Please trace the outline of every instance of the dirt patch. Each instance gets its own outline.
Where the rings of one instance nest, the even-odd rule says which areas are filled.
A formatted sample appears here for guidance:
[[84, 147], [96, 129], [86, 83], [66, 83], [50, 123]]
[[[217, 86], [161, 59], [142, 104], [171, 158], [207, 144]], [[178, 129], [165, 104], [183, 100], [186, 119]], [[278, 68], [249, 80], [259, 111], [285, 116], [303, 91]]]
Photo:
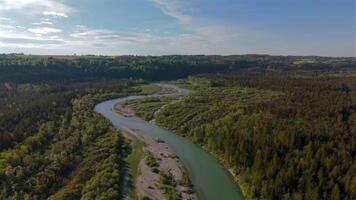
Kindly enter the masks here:
[[114, 106], [114, 110], [118, 113], [124, 116], [124, 117], [138, 119], [136, 120], [140, 120], [140, 118], [134, 114], [133, 110], [132, 110], [126, 106], [123, 105], [123, 103], [119, 103]]
[[[189, 183], [186, 176], [184, 167], [178, 158], [173, 152], [167, 144], [159, 139], [154, 137], [149, 134], [137, 129], [132, 129], [129, 127], [123, 127], [122, 129], [127, 133], [132, 135], [139, 140], [145, 143], [144, 152], [151, 152], [153, 155], [158, 165], [157, 169], [163, 172], [172, 176], [177, 184], [176, 191], [179, 193], [183, 200], [192, 200], [197, 199], [196, 195], [193, 191], [193, 187]], [[164, 199], [164, 194], [160, 187], [159, 174], [152, 171], [152, 168], [146, 165], [145, 160], [145, 156], [142, 156], [141, 160], [138, 166], [140, 173], [135, 183], [136, 190], [140, 196], [146, 196], [152, 199]]]
[[[186, 174], [182, 163], [174, 153], [172, 149], [163, 141], [141, 130], [126, 126], [121, 128], [125, 133], [130, 135], [143, 142], [147, 146], [143, 147], [144, 155], [142, 156], [138, 166], [139, 170], [139, 175], [135, 181], [135, 187], [137, 192], [139, 196], [144, 197], [148, 197], [155, 200], [159, 200], [164, 199], [164, 192], [161, 186], [160, 177], [159, 172], [163, 172], [170, 175], [174, 180], [175, 184], [176, 182], [175, 190], [181, 197], [182, 200], [194, 200], [198, 198], [194, 192], [193, 187], [190, 183], [189, 179]], [[126, 117], [135, 118], [133, 119], [141, 120], [133, 114], [132, 110], [129, 109], [119, 104], [114, 107], [118, 112]], [[145, 159], [149, 151], [153, 156], [158, 165], [157, 167], [158, 171], [154, 172], [150, 166], [145, 163]]]

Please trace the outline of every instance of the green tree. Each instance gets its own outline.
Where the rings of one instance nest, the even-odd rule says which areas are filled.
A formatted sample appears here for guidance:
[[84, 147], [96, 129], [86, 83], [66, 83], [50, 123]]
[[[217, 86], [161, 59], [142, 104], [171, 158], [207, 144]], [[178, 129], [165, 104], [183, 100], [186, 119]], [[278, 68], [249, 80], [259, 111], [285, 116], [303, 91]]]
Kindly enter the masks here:
[[340, 194], [340, 190], [338, 184], [335, 184], [335, 185], [332, 190], [331, 199], [334, 200], [340, 200], [341, 198]]

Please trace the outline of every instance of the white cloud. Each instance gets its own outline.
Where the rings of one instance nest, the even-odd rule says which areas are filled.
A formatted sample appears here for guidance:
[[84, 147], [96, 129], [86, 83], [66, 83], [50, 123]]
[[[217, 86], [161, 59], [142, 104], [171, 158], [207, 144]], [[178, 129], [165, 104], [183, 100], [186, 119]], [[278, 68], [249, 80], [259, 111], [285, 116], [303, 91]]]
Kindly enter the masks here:
[[44, 35], [52, 33], [60, 33], [63, 31], [60, 29], [45, 27], [38, 27], [36, 28], [31, 28], [27, 29], [28, 31], [32, 33]]
[[99, 39], [105, 37], [116, 37], [118, 36], [114, 34], [113, 31], [104, 29], [89, 29], [84, 26], [78, 26], [79, 30], [75, 31], [74, 33], [70, 34], [71, 37], [85, 39]]
[[140, 43], [153, 41], [158, 39], [158, 37], [147, 33], [136, 33], [120, 32], [116, 32], [111, 30], [105, 29], [90, 29], [84, 26], [78, 25], [77, 24], [77, 29], [74, 33], [70, 34], [71, 37], [83, 40], [99, 42], [103, 43], [107, 42], [108, 44], [118, 42], [116, 41], [125, 42], [136, 42]]
[[[53, 17], [69, 17], [67, 16], [75, 10], [61, 2], [63, 0], [0, 0], [0, 46], [4, 48], [10, 48], [17, 49], [15, 48], [46, 49], [54, 49], [66, 43], [65, 40], [55, 34], [64, 32], [58, 28], [45, 27], [52, 24]], [[23, 24], [19, 24], [11, 18], [7, 18], [8, 15], [15, 16], [19, 19], [24, 18], [40, 20], [32, 24], [39, 27], [24, 27]]]
[[[175, 0], [148, 0], [156, 6], [165, 14], [178, 21], [184, 32], [173, 36], [171, 34], [155, 35], [155, 31], [149, 29], [145, 29], [129, 32], [91, 28], [81, 25], [74, 26], [73, 32], [65, 26], [61, 27], [51, 27], [54, 21], [60, 18], [68, 18], [74, 9], [62, 2], [65, 0], [0, 0], [0, 46], [11, 48], [33, 48], [37, 51], [41, 48], [64, 52], [69, 49], [79, 53], [118, 54], [127, 54], [131, 53], [142, 54], [166, 54], [175, 53], [179, 54], [192, 53], [208, 53], [221, 51], [223, 44], [237, 38], [235, 31], [224, 25], [218, 25], [206, 19], [198, 18], [190, 14], [189, 1]], [[22, 16], [29, 14], [35, 14], [33, 23], [34, 27], [23, 27], [5, 16], [11, 16], [15, 14]]]
[[58, 13], [64, 17], [64, 16], [68, 16], [69, 13], [73, 12], [74, 9], [61, 2], [60, 0], [0, 0], [0, 12], [12, 11], [16, 11], [22, 13], [24, 12], [27, 13], [43, 14], [45, 12], [51, 12]]
[[64, 13], [52, 11], [46, 11], [42, 13], [43, 15], [50, 16], [61, 17], [68, 18], [68, 15]]
[[0, 17], [0, 21], [10, 22], [13, 21], [12, 19], [4, 17]]
[[[93, 29], [80, 25], [75, 27], [74, 31], [67, 33], [60, 29], [45, 27], [38, 27], [26, 29], [19, 29], [8, 26], [0, 27], [0, 46], [3, 51], [10, 51], [14, 49], [21, 49], [22, 52], [39, 52], [46, 53], [50, 52], [67, 53], [69, 51], [73, 51], [73, 53], [84, 54], [89, 54], [93, 53], [98, 54], [127, 54], [129, 50], [131, 53], [135, 53], [135, 50], [139, 51], [141, 49], [146, 45], [159, 39], [159, 37], [143, 32], [119, 32], [107, 29]], [[60, 36], [55, 34], [60, 33]]]
[[30, 32], [27, 31], [21, 28], [13, 29], [15, 28], [5, 27], [0, 27], [0, 46], [3, 48], [28, 48], [37, 49], [41, 48], [43, 49], [54, 48], [64, 43], [64, 40], [62, 39], [58, 36], [53, 35], [49, 36], [37, 34]]
[[42, 22], [31, 23], [34, 25], [52, 25], [53, 23], [49, 21], [40, 21]]
[[186, 23], [190, 23], [192, 19], [192, 17], [186, 14], [185, 14], [181, 11], [182, 7], [180, 5], [181, 2], [177, 0], [150, 0], [152, 3], [161, 9], [163, 13], [176, 19], [180, 22], [185, 24]]
[[[36, 14], [34, 20], [39, 20], [32, 23], [35, 27], [27, 27], [17, 26], [16, 22], [10, 23], [8, 19], [0, 20], [0, 46], [8, 48], [19, 48], [34, 49], [34, 52], [41, 52], [48, 53], [43, 49], [52, 50], [47, 52], [66, 52], [71, 51], [81, 54], [91, 53], [102, 54], [173, 54], [222, 53], [226, 52], [226, 46], [225, 44], [237, 39], [236, 34], [238, 32], [225, 25], [219, 25], [208, 20], [199, 18], [189, 14], [189, 12], [185, 7], [187, 5], [178, 0], [149, 0], [165, 14], [177, 20], [182, 28], [183, 32], [175, 35], [169, 34], [155, 35], [155, 30], [145, 29], [129, 32], [106, 29], [89, 28], [82, 25], [78, 25], [74, 26], [72, 31], [65, 26], [61, 27], [51, 27], [54, 21], [59, 19], [68, 17], [73, 10], [59, 1], [49, 0], [11, 0], [0, 0], [0, 5], [6, 1], [6, 9], [0, 6], [0, 15], [4, 11], [20, 11], [16, 14], [25, 15], [28, 11]], [[57, 3], [63, 6], [57, 7]], [[19, 2], [19, 4], [11, 3], [12, 2]]]
[[14, 29], [15, 27], [16, 26], [8, 25], [0, 24], [0, 30], [3, 29]]
[[140, 52], [141, 48], [146, 48], [152, 44], [152, 43], [160, 40], [161, 39], [157, 36], [146, 33], [140, 32], [120, 32], [107, 29], [94, 29], [81, 25], [76, 25], [75, 30], [66, 37], [64, 44], [58, 44], [54, 50], [54, 51], [58, 52], [62, 52], [69, 49], [78, 54], [105, 54], [109, 55], [120, 54], [127, 54]]
[[206, 17], [204, 18], [191, 15], [189, 11], [190, 5], [188, 1], [170, 0], [148, 0], [151, 2], [161, 10], [165, 14], [177, 20], [180, 24], [185, 33], [174, 36], [168, 39], [168, 43], [172, 51], [179, 51], [183, 53], [200, 53], [225, 52], [224, 46], [228, 46], [232, 43], [236, 43], [240, 38], [240, 32], [236, 26], [232, 26], [223, 22], [217, 22], [210, 19]]

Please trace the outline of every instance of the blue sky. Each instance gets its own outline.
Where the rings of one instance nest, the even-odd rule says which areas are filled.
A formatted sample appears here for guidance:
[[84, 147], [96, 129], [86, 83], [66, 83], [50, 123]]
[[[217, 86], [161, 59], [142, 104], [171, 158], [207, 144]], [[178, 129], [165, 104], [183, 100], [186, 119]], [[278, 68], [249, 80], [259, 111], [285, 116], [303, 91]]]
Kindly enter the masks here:
[[188, 54], [220, 54], [224, 55], [257, 53], [258, 54], [289, 55], [356, 56], [356, 1], [352, 0], [0, 0], [0, 53], [21, 52], [29, 54], [86, 54], [119, 55], [127, 54], [142, 55]]

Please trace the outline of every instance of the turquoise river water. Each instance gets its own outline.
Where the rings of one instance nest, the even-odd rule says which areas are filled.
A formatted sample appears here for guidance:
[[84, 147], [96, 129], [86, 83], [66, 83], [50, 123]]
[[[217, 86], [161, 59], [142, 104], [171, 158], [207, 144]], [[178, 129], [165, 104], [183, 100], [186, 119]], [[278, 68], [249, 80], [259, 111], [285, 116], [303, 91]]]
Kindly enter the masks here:
[[[122, 127], [128, 127], [141, 130], [146, 133], [152, 134], [154, 136], [159, 138], [167, 143], [177, 155], [184, 165], [198, 195], [199, 199], [204, 200], [243, 200], [244, 198], [239, 188], [234, 181], [232, 176], [229, 173], [219, 162], [219, 161], [199, 146], [194, 144], [189, 140], [160, 127], [148, 122], [136, 120], [131, 118], [127, 118], [115, 112], [113, 108], [117, 103], [131, 99], [135, 99], [148, 97], [178, 95], [176, 94], [160, 94], [162, 95], [131, 96], [107, 101], [97, 104], [95, 108], [96, 112], [100, 113], [105, 117], [110, 120], [115, 127], [119, 129]], [[177, 90], [179, 95], [183, 95], [189, 93], [189, 90], [182, 89], [172, 85], [164, 85], [164, 86], [173, 88]]]

